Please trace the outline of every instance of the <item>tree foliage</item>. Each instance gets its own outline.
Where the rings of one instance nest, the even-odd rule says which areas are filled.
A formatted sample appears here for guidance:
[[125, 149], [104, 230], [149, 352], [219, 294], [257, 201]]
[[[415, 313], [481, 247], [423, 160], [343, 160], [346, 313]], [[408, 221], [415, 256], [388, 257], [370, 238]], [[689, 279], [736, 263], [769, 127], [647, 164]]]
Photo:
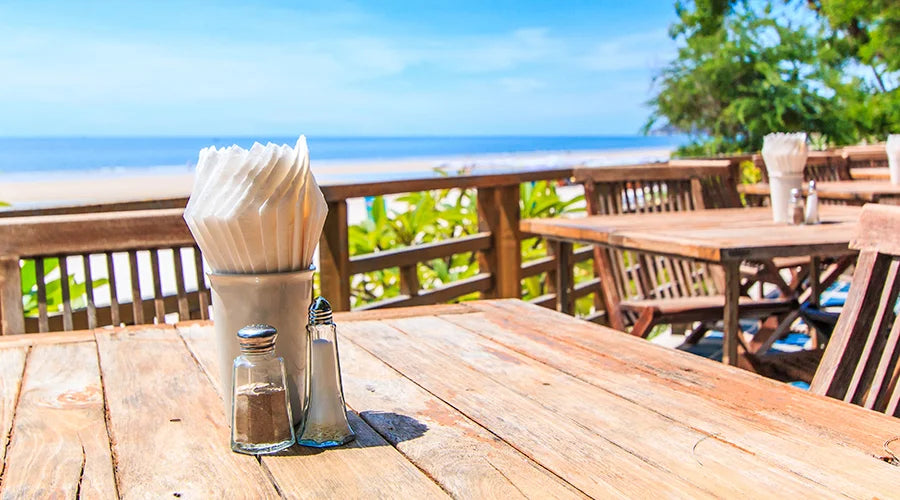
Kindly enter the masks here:
[[895, 0], [795, 0], [762, 2], [747, 0], [697, 0], [693, 2], [675, 2], [679, 21], [672, 26], [669, 33], [679, 44], [677, 56], [655, 79], [657, 94], [650, 102], [653, 112], [644, 130], [663, 124], [691, 134], [693, 142], [681, 150], [684, 155], [759, 150], [764, 135], [776, 131], [805, 131], [818, 136], [822, 144], [841, 145], [884, 138], [887, 133], [900, 130], [900, 93], [897, 89], [900, 66], [900, 4]]

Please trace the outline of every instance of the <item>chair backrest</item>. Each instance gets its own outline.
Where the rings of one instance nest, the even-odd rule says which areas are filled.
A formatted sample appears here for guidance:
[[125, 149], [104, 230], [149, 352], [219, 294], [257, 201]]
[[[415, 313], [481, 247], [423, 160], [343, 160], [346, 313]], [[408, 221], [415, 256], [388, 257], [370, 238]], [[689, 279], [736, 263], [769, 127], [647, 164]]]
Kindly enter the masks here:
[[860, 251], [847, 300], [811, 385], [812, 391], [895, 416], [900, 416], [900, 321], [898, 317], [898, 294], [900, 290], [900, 207], [870, 204], [864, 207], [857, 234], [850, 246]]
[[[628, 170], [576, 169], [574, 178], [584, 186], [588, 213], [595, 215], [608, 215], [653, 212], [676, 212], [710, 208], [737, 207], [740, 203], [736, 188], [736, 165], [728, 160], [678, 160], [667, 163], [635, 166]], [[602, 282], [607, 310], [614, 327], [633, 323], [636, 318], [619, 311], [618, 304], [623, 300], [675, 298], [718, 294], [721, 288], [721, 279], [704, 263], [636, 252], [627, 252], [606, 248], [595, 248], [595, 269]]]
[[888, 162], [885, 143], [859, 146], [848, 146], [843, 148], [842, 155], [845, 159], [849, 168], [871, 168], [888, 167]]
[[[811, 151], [808, 156], [806, 164], [804, 168], [804, 177], [805, 181], [814, 180], [818, 182], [830, 181], [851, 180], [850, 167], [847, 160], [840, 151], [830, 151]], [[761, 154], [756, 154], [753, 158], [754, 163], [761, 172], [763, 182], [768, 182], [768, 176], [764, 161]]]
[[164, 323], [167, 315], [177, 313], [178, 320], [207, 319], [209, 300], [201, 255], [182, 217], [183, 208], [153, 210], [22, 217], [0, 219], [0, 326], [4, 334], [71, 330], [123, 324]]

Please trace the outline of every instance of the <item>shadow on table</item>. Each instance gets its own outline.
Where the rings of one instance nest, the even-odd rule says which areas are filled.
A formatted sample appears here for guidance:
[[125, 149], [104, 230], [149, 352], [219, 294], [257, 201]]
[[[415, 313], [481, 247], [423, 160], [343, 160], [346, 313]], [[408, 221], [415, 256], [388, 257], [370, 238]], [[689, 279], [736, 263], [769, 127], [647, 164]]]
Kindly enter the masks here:
[[[351, 426], [356, 435], [356, 439], [348, 444], [337, 448], [361, 448], [381, 446], [389, 446], [421, 437], [429, 429], [426, 425], [411, 417], [391, 412], [365, 411], [358, 415], [352, 411], [347, 411], [347, 416]], [[280, 456], [306, 456], [315, 455], [326, 451], [330, 448], [313, 448], [295, 445], [275, 455]]]

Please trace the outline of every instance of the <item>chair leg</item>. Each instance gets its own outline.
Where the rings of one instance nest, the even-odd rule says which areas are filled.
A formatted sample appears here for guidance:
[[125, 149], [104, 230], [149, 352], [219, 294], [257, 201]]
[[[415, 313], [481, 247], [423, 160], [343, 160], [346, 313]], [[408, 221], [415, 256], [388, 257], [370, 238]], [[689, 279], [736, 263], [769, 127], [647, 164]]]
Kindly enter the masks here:
[[700, 341], [706, 334], [709, 329], [706, 323], [700, 322], [685, 339], [684, 344], [687, 345], [693, 345]]
[[640, 314], [631, 331], [631, 335], [643, 338], [647, 338], [651, 330], [656, 324], [657, 320], [657, 316], [652, 308], [648, 308], [643, 310]]

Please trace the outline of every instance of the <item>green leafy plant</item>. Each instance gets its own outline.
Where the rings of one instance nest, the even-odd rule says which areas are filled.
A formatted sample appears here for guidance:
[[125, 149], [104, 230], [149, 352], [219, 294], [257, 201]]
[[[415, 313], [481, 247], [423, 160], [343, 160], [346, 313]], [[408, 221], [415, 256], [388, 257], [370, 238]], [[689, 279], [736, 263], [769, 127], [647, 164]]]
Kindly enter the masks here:
[[[350, 256], [359, 255], [471, 235], [479, 232], [475, 190], [449, 189], [406, 194], [395, 198], [388, 204], [383, 196], [372, 198], [368, 218], [348, 228]], [[583, 194], [563, 200], [553, 181], [540, 181], [520, 185], [520, 207], [522, 218], [551, 217], [583, 211]], [[472, 252], [466, 252], [417, 264], [417, 276], [422, 289], [431, 289], [473, 276], [480, 271], [477, 256]], [[357, 307], [400, 295], [399, 269], [395, 267], [356, 275], [351, 280], [352, 306]], [[522, 297], [527, 300], [546, 293], [546, 274], [522, 280]], [[523, 262], [547, 256], [546, 242], [535, 237], [522, 242]], [[593, 278], [593, 271], [589, 261], [577, 264], [575, 271], [576, 282]], [[589, 314], [594, 304], [589, 296], [576, 302], [578, 314]], [[455, 299], [459, 301], [476, 299], [480, 294], [474, 293]]]
[[[23, 306], [26, 317], [38, 317], [38, 289], [35, 262], [32, 258], [24, 261], [21, 269]], [[47, 307], [48, 313], [54, 313], [61, 312], [63, 300], [62, 293], [62, 280], [61, 276], [52, 277], [55, 270], [59, 269], [59, 258], [47, 258], [43, 259]], [[86, 282], [78, 281], [72, 276], [67, 277], [72, 310], [86, 307]], [[108, 280], [104, 278], [91, 281], [94, 289], [108, 284]]]

